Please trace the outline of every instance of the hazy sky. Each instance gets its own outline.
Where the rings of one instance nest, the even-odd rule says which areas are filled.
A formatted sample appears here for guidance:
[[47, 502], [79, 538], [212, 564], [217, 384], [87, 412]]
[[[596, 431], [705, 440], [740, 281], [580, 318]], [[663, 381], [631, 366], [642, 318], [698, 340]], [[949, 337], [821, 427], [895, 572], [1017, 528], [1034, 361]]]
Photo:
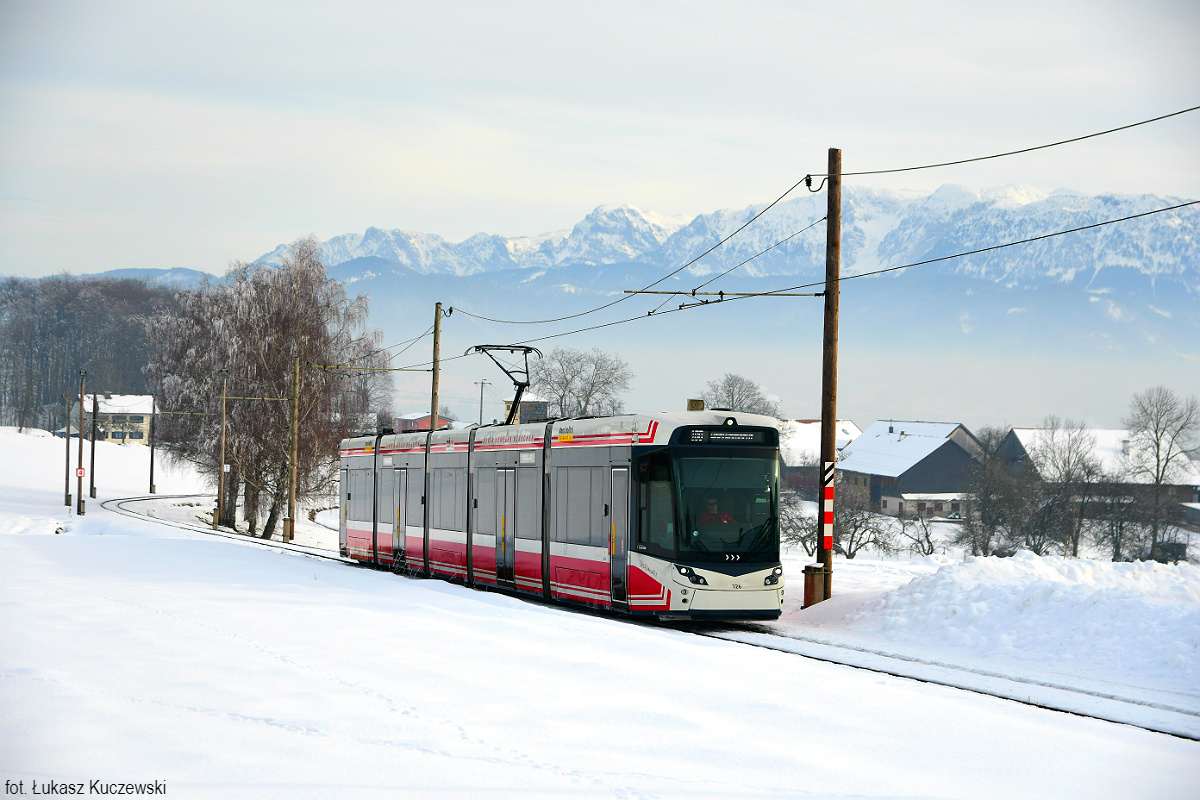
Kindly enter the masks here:
[[[1200, 3], [1103, 2], [889, 3], [678, 2], [480, 3], [31, 2], [0, 0], [0, 273], [32, 276], [131, 267], [187, 267], [222, 273], [231, 259], [249, 259], [310, 232], [324, 239], [373, 226], [433, 232], [457, 241], [479, 231], [515, 236], [568, 228], [597, 205], [627, 203], [674, 216], [767, 202], [808, 172], [824, 172], [827, 147], [843, 148], [846, 171], [893, 167], [975, 156], [1072, 137], [1200, 104]], [[1200, 197], [1199, 113], [1044, 153], [955, 168], [855, 181], [872, 186], [929, 190], [948, 182], [980, 187], [1009, 184]]]

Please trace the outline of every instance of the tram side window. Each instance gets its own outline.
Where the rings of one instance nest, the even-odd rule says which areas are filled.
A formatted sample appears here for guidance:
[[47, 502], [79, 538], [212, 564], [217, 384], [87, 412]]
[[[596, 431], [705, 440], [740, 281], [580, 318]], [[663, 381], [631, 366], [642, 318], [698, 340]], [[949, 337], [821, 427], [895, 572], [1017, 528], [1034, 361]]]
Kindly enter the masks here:
[[476, 497], [478, 504], [476, 511], [476, 521], [474, 530], [478, 533], [492, 535], [496, 533], [495, 527], [496, 513], [495, 509], [496, 501], [496, 470], [489, 468], [479, 469], [476, 478]]
[[393, 522], [394, 514], [392, 506], [394, 472], [389, 469], [379, 472], [379, 487], [376, 495], [377, 505], [377, 522], [390, 524]]
[[639, 467], [639, 519], [637, 545], [640, 550], [669, 554], [675, 550], [675, 515], [670, 466], [667, 452], [653, 454], [642, 461]]
[[465, 501], [465, 468], [443, 468], [430, 471], [430, 492], [432, 500], [430, 509], [431, 519], [431, 527], [447, 530], [464, 531], [463, 521]]
[[356, 469], [351, 471], [351, 482], [350, 517], [355, 520], [366, 521], [371, 519], [372, 488], [371, 483], [371, 469]]
[[424, 526], [424, 509], [421, 502], [425, 491], [425, 474], [420, 468], [408, 469], [406, 513], [406, 526], [420, 527]]
[[541, 505], [539, 501], [539, 481], [541, 470], [536, 468], [518, 468], [516, 472], [516, 495], [517, 537], [527, 539], [540, 539]]
[[607, 543], [602, 517], [602, 469], [590, 467], [558, 467], [557, 472], [555, 540], [575, 544], [603, 546]]

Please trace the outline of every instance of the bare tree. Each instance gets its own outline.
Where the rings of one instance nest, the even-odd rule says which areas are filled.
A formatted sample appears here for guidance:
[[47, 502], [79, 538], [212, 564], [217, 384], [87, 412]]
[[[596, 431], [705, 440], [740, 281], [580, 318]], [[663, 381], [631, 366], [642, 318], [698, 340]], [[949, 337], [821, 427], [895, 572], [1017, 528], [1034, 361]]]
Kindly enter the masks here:
[[530, 364], [529, 375], [532, 389], [550, 403], [550, 415], [560, 417], [591, 416], [622, 413], [623, 405], [620, 395], [628, 390], [633, 374], [626, 362], [616, 355], [607, 353], [597, 348], [587, 351], [570, 348], [554, 348], [545, 357]]
[[927, 556], [932, 555], [936, 552], [937, 546], [933, 538], [933, 524], [929, 518], [919, 516], [913, 519], [897, 518], [895, 522], [898, 542], [905, 543], [909, 552], [918, 556]]
[[1012, 496], [1012, 486], [1015, 480], [1014, 470], [996, 455], [1005, 436], [1004, 429], [993, 426], [986, 426], [978, 430], [976, 435], [984, 450], [984, 459], [970, 466], [967, 482], [968, 493], [964, 500], [964, 524], [954, 540], [955, 544], [969, 548], [973, 556], [989, 556], [996, 549], [1003, 535], [1006, 523], [1008, 498]]
[[781, 414], [779, 403], [768, 399], [760, 386], [748, 378], [734, 373], [727, 373], [721, 379], [709, 382], [701, 396], [708, 408], [725, 408], [735, 411], [764, 415], [778, 418]]
[[246, 486], [247, 520], [255, 528], [260, 494], [270, 501], [263, 536], [270, 537], [286, 500], [290, 482], [290, 416], [295, 364], [300, 362], [298, 465], [298, 495], [303, 496], [323, 490], [335, 479], [337, 442], [371, 409], [368, 402], [388, 383], [385, 372], [330, 367], [368, 368], [385, 365], [386, 355], [377, 351], [378, 332], [367, 332], [367, 298], [348, 299], [341, 283], [328, 279], [314, 237], [294, 242], [278, 268], [237, 263], [223, 281], [203, 283], [198, 289], [176, 293], [178, 309], [167, 309], [151, 319], [148, 328], [155, 349], [147, 372], [158, 388], [161, 409], [173, 412], [159, 428], [159, 439], [174, 455], [197, 463], [216, 479], [220, 474], [221, 400], [223, 381], [228, 375], [227, 430], [226, 458]]
[[[834, 550], [851, 560], [862, 550], [869, 548], [881, 554], [894, 554], [897, 549], [890, 519], [871, 510], [868, 496], [860, 493], [842, 491], [842, 477], [838, 476], [834, 507]], [[814, 554], [822, 526], [820, 513], [806, 514], [801, 508], [799, 499], [793, 495], [786, 503], [781, 497], [781, 533], [785, 541], [803, 546], [807, 555]]]
[[781, 539], [788, 544], [801, 546], [808, 557], [816, 552], [817, 538], [817, 526], [813, 523], [817, 514], [806, 512], [798, 495], [790, 492], [780, 496], [780, 531]]
[[1044, 498], [1046, 505], [1039, 519], [1051, 529], [1046, 532], [1046, 538], [1061, 543], [1072, 556], [1078, 557], [1080, 539], [1088, 504], [1093, 497], [1100, 474], [1100, 466], [1095, 456], [1095, 437], [1089, 433], [1084, 423], [1051, 415], [1046, 418], [1029, 455], [1037, 473], [1045, 483]]
[[1129, 433], [1127, 468], [1131, 477], [1142, 479], [1152, 487], [1148, 499], [1148, 515], [1150, 527], [1150, 552], [1158, 546], [1163, 527], [1169, 522], [1168, 505], [1163, 489], [1178, 478], [1190, 461], [1187, 450], [1194, 446], [1200, 430], [1200, 404], [1195, 396], [1181, 398], [1165, 387], [1158, 386], [1133, 396], [1129, 415], [1122, 421]]
[[1144, 496], [1149, 494], [1148, 488], [1129, 484], [1119, 475], [1106, 475], [1098, 482], [1091, 511], [1093, 540], [1099, 545], [1107, 548], [1114, 562], [1124, 561], [1134, 555], [1149, 554], [1150, 524], [1147, 513], [1150, 505]]

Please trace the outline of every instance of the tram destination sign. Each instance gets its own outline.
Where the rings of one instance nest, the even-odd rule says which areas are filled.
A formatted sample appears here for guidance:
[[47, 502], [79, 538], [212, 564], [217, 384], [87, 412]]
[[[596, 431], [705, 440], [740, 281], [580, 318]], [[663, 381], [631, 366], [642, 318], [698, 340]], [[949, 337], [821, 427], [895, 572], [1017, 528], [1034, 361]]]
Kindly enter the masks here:
[[737, 444], [757, 445], [768, 444], [765, 430], [733, 430], [721, 428], [719, 429], [692, 429], [685, 440], [692, 444]]

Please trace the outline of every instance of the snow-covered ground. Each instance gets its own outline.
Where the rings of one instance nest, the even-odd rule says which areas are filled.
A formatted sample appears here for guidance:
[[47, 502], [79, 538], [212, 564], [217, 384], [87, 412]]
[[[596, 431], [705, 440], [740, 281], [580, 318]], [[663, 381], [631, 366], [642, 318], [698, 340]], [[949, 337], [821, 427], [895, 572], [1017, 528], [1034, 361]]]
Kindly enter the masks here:
[[[1200, 742], [659, 627], [551, 607], [443, 583], [397, 577], [118, 515], [99, 506], [104, 499], [146, 494], [146, 450], [102, 444], [97, 451], [99, 496], [79, 518], [63, 507], [63, 441], [0, 430], [0, 777], [30, 794], [52, 781], [164, 783], [169, 797], [763, 797], [1194, 797], [1200, 778]], [[837, 560], [833, 601], [799, 610], [801, 556], [789, 558], [790, 598], [783, 620], [730, 633], [751, 638], [772, 631], [803, 647], [848, 646], [930, 670], [965, 669], [984, 674], [1098, 691], [1136, 702], [1200, 714], [1200, 575], [1189, 565], [1117, 565], [1019, 555], [1010, 559]], [[194, 473], [157, 466], [160, 495], [204, 492]], [[157, 498], [156, 513], [198, 523], [210, 506]], [[312, 544], [330, 540], [328, 530], [311, 523]]]

